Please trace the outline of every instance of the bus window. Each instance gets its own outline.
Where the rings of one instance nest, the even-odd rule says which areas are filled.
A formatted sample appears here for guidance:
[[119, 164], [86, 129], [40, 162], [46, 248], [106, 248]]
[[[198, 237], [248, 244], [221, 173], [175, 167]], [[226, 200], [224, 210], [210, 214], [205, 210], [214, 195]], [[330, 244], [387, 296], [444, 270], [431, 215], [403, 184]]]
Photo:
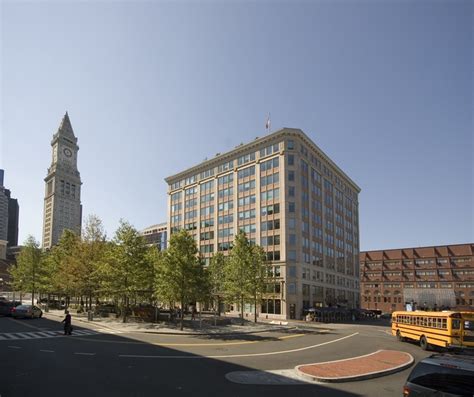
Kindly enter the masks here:
[[447, 319], [443, 318], [442, 321], [442, 327], [443, 329], [447, 329]]
[[474, 321], [470, 321], [466, 320], [464, 322], [464, 329], [467, 330], [474, 330]]
[[452, 319], [452, 328], [455, 329], [460, 329], [460, 325], [461, 323], [459, 319]]

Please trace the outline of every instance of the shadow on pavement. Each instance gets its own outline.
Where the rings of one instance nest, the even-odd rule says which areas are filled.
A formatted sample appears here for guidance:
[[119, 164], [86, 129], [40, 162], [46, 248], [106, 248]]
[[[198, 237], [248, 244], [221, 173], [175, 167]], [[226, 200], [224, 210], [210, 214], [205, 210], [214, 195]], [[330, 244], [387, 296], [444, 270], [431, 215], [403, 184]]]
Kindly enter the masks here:
[[[283, 375], [271, 374], [272, 384], [244, 384], [231, 382], [225, 376], [230, 373], [242, 373], [255, 372], [255, 368], [265, 368], [265, 360], [238, 359], [253, 365], [235, 363], [236, 359], [228, 358], [223, 354], [218, 357], [206, 357], [198, 354], [146, 343], [138, 344], [127, 344], [131, 339], [121, 335], [94, 335], [95, 341], [87, 341], [87, 337], [57, 337], [40, 339], [0, 341], [0, 395], [12, 397], [27, 396], [85, 396], [185, 396], [276, 396], [287, 397], [294, 392], [301, 396], [329, 396], [352, 397], [358, 394], [334, 389], [318, 384], [295, 384], [293, 380]], [[0, 332], [35, 332], [24, 324], [44, 329], [61, 330], [61, 324], [56, 321], [46, 319], [36, 320], [20, 320], [19, 324], [15, 322], [4, 328], [4, 319], [0, 317]], [[73, 323], [75, 331], [88, 329], [77, 323]], [[100, 343], [100, 337], [105, 337], [109, 343]], [[267, 359], [275, 363], [275, 356]]]

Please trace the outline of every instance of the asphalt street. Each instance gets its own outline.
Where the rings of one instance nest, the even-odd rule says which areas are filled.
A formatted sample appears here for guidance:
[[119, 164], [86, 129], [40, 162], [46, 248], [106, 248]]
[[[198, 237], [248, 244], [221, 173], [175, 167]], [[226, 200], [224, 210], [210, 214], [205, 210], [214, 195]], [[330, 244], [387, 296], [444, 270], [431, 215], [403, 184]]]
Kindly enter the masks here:
[[61, 323], [47, 319], [23, 320], [0, 317], [0, 397], [35, 396], [149, 396], [158, 394], [164, 396], [215, 396], [223, 394], [227, 396], [287, 396], [294, 393], [303, 396], [400, 396], [410, 369], [381, 378], [357, 382], [330, 384], [296, 383], [282, 371], [270, 378], [274, 384], [248, 384], [236, 383], [236, 379], [244, 379], [253, 383], [265, 383], [269, 373], [257, 371], [292, 370], [296, 365], [348, 358], [373, 352], [379, 349], [389, 349], [406, 351], [414, 356], [416, 361], [428, 355], [415, 345], [397, 342], [389, 333], [389, 327], [362, 325], [329, 325], [323, 330], [288, 330], [245, 335], [161, 335], [145, 333], [116, 333], [93, 324], [76, 323], [73, 337], [61, 335]]

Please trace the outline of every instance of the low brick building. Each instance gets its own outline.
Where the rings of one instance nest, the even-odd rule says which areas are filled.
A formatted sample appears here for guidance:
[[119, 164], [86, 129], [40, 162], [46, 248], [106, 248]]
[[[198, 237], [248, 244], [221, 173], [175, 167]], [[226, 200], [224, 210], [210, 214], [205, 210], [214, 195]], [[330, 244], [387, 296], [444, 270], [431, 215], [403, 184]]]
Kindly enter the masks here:
[[361, 307], [365, 309], [375, 309], [390, 312], [396, 310], [404, 310], [406, 303], [414, 302], [418, 308], [425, 307], [429, 308], [447, 306], [470, 306], [474, 310], [474, 244], [464, 244], [384, 250], [360, 252], [360, 275]]

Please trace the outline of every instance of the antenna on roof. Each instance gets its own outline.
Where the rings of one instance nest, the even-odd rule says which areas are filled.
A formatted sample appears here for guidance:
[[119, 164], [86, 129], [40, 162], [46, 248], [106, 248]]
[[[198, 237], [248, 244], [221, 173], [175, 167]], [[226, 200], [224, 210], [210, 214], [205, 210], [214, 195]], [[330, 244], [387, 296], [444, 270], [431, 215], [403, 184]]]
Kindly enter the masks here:
[[266, 128], [266, 132], [270, 133], [271, 124], [270, 113], [268, 113], [268, 115], [265, 127]]

